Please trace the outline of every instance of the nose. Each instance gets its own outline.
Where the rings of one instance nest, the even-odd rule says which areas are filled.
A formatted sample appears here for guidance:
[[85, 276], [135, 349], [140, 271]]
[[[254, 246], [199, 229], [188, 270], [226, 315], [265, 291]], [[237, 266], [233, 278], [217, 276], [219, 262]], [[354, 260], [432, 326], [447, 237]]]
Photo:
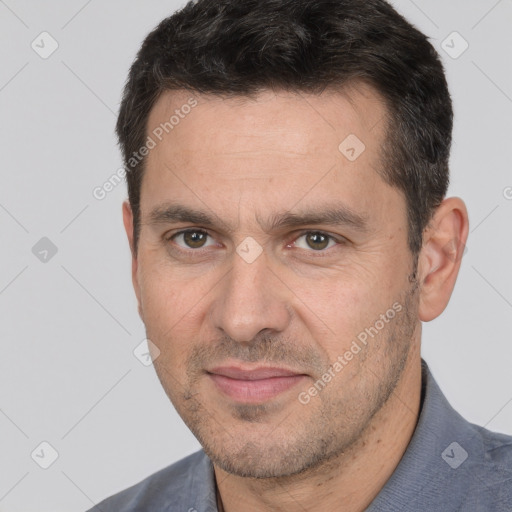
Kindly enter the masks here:
[[247, 261], [236, 252], [233, 256], [232, 269], [217, 287], [217, 294], [211, 308], [211, 317], [215, 328], [220, 330], [239, 343], [248, 344], [262, 331], [281, 332], [286, 329], [291, 319], [290, 298], [290, 291], [276, 275], [277, 270], [271, 268], [268, 259], [264, 251], [257, 259], [251, 262]]

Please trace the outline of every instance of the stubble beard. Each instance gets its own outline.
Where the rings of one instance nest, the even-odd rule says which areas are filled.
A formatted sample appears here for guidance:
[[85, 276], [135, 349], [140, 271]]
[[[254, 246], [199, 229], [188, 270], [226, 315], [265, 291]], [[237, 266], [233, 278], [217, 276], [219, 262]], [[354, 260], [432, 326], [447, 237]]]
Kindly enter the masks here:
[[[291, 412], [273, 426], [267, 419], [277, 412], [274, 402], [262, 404], [232, 404], [230, 411], [237, 427], [231, 428], [223, 423], [213, 405], [204, 403], [198, 392], [194, 390], [198, 374], [191, 370], [194, 365], [188, 364], [190, 378], [186, 391], [179, 390], [176, 396], [167, 393], [183, 420], [198, 440], [213, 463], [226, 472], [241, 477], [281, 480], [320, 471], [352, 451], [364, 437], [374, 417], [390, 399], [404, 372], [417, 322], [418, 285], [414, 273], [409, 280], [412, 284], [398, 302], [404, 306], [402, 310], [368, 345], [378, 344], [385, 355], [379, 365], [381, 373], [377, 375], [371, 368], [363, 364], [371, 354], [367, 353], [354, 356], [360, 359], [360, 370], [354, 378], [355, 384], [350, 390], [342, 388], [336, 393], [336, 379], [344, 379], [339, 375], [316, 398], [318, 402], [307, 405], [299, 405], [299, 414]], [[258, 349], [237, 348], [231, 355], [245, 361], [281, 361], [291, 362], [291, 351], [278, 357], [272, 351], [271, 341], [267, 339]], [[166, 392], [172, 383], [165, 385], [164, 376], [155, 363], [155, 368]], [[196, 361], [196, 366], [203, 364], [207, 355], [203, 353]], [[260, 428], [260, 434], [254, 439], [250, 434], [250, 430]], [[294, 359], [304, 362], [308, 354], [302, 354]], [[281, 434], [278, 440], [271, 435], [279, 430]], [[362, 351], [371, 351], [372, 347], [367, 345]], [[283, 426], [287, 427], [284, 437]]]

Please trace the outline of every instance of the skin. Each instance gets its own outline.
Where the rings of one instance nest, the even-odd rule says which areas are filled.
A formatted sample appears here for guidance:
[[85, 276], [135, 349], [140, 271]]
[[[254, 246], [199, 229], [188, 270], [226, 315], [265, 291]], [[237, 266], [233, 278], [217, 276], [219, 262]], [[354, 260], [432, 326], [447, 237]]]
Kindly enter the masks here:
[[[132, 214], [128, 202], [123, 205], [124, 224], [132, 251], [132, 276], [140, 313], [150, 340], [158, 348], [153, 365], [167, 395], [214, 463], [221, 511], [365, 510], [395, 470], [414, 432], [420, 408], [421, 373], [420, 358], [421, 322], [435, 319], [447, 305], [457, 277], [468, 230], [467, 210], [461, 198], [445, 198], [425, 231], [416, 269], [407, 244], [406, 202], [402, 192], [381, 180], [379, 149], [385, 138], [386, 107], [375, 90], [359, 83], [359, 87], [313, 95], [265, 91], [252, 99], [194, 95], [199, 104], [148, 153], [141, 193], [141, 229], [138, 250], [134, 251]], [[229, 397], [218, 388], [208, 372], [217, 366], [230, 365], [248, 369], [260, 366], [281, 366], [303, 375], [294, 386], [272, 398], [255, 403]], [[304, 213], [330, 206], [344, 206], [365, 220], [364, 230], [349, 224], [310, 223], [298, 226], [269, 227], [268, 219], [282, 212]], [[164, 92], [150, 113], [148, 132], [166, 120], [193, 95], [184, 91]], [[214, 221], [212, 226], [185, 220], [152, 222], [151, 212], [175, 203], [207, 213]], [[353, 341], [398, 302], [401, 308], [338, 372], [332, 370], [335, 360], [350, 350]], [[349, 161], [337, 148], [349, 134], [356, 134], [366, 148], [355, 161]], [[298, 399], [331, 369], [331, 379], [306, 405]], [[249, 263], [236, 249], [246, 248], [247, 236], [255, 241], [248, 252], [259, 256]], [[201, 231], [191, 238], [176, 233], [190, 228]]]

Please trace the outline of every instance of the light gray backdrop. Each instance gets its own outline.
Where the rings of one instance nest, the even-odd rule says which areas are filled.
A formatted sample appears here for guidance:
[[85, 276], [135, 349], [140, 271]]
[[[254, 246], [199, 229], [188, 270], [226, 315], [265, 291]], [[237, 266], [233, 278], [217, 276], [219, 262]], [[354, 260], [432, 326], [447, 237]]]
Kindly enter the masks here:
[[[180, 1], [73, 0], [69, 1], [0, 0], [0, 106], [1, 175], [0, 198], [0, 340], [0, 512], [79, 512], [200, 447], [168, 402], [151, 366], [146, 366], [132, 353], [145, 337], [131, 285], [129, 252], [121, 221], [121, 204], [127, 193], [122, 183], [99, 201], [92, 193], [122, 166], [113, 131], [121, 90], [129, 67], [144, 36], [163, 18], [184, 4]], [[512, 433], [511, 327], [512, 323], [512, 175], [511, 171], [512, 117], [512, 0], [399, 0], [395, 7], [429, 36], [445, 62], [456, 113], [450, 195], [460, 195], [467, 203], [471, 224], [467, 250], [449, 307], [440, 318], [424, 326], [423, 353], [451, 403], [468, 419], [498, 431]]]

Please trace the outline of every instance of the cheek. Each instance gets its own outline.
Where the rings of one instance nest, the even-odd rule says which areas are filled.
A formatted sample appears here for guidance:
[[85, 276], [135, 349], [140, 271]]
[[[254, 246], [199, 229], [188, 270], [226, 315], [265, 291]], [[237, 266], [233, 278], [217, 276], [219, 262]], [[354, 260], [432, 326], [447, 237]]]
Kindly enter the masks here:
[[173, 323], [188, 310], [192, 309], [197, 300], [196, 295], [197, 283], [192, 284], [190, 279], [184, 280], [182, 271], [177, 267], [172, 267], [161, 250], [147, 250], [139, 257], [138, 276], [142, 307], [144, 311], [146, 323], [150, 320], [160, 323]]
[[141, 305], [147, 336], [159, 349], [164, 359], [181, 360], [186, 357], [186, 347], [190, 346], [191, 340], [195, 339], [203, 317], [201, 310], [204, 297], [206, 292], [197, 283], [190, 281], [184, 282], [167, 269], [157, 265], [141, 265], [141, 272], [139, 278]]
[[296, 302], [296, 309], [302, 323], [310, 333], [315, 344], [324, 352], [328, 354], [329, 361], [335, 361], [338, 356], [343, 354], [351, 348], [352, 343], [360, 333], [364, 333], [365, 329], [372, 327], [380, 319], [380, 315], [386, 313], [397, 299], [406, 285], [383, 269], [376, 273], [363, 269], [356, 270], [352, 266], [350, 271], [338, 273], [315, 281], [314, 285], [305, 287], [303, 283], [297, 282], [291, 287], [295, 290], [301, 290], [299, 296], [300, 300]]

